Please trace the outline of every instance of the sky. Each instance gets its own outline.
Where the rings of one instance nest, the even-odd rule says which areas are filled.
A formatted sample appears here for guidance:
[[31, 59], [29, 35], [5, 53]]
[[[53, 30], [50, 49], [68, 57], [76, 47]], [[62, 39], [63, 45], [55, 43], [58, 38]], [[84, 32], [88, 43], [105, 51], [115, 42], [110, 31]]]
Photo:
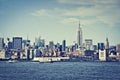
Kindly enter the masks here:
[[66, 40], [67, 44], [68, 45], [72, 45], [77, 39], [77, 31], [79, 24], [79, 19], [80, 21], [80, 22], [83, 34], [83, 43], [85, 39], [92, 39], [94, 44], [96, 44], [99, 42], [105, 42], [107, 37], [108, 37], [110, 44], [111, 45], [115, 45], [120, 43], [120, 0], [0, 0], [0, 37], [4, 37], [6, 39], [7, 37], [11, 38], [11, 42], [12, 41], [12, 37], [23, 37], [23, 39], [27, 39], [27, 35], [29, 40], [30, 39], [32, 43], [35, 41], [35, 37], [39, 37], [39, 36], [46, 41], [46, 45], [50, 41], [54, 41], [55, 45], [57, 42], [62, 44], [62, 40]]

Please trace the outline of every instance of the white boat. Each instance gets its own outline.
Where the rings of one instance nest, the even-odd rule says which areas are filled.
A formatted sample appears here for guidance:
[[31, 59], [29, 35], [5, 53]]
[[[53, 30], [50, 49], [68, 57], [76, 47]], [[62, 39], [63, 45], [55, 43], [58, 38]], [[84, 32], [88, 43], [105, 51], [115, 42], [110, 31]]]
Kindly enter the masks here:
[[70, 59], [69, 57], [36, 57], [31, 61], [36, 62], [54, 62], [65, 61], [66, 59], [66, 61]]
[[39, 62], [42, 63], [52, 63], [52, 58], [48, 58], [42, 57], [44, 58], [39, 58]]
[[14, 60], [9, 60], [6, 62], [10, 63], [14, 63], [18, 61]]

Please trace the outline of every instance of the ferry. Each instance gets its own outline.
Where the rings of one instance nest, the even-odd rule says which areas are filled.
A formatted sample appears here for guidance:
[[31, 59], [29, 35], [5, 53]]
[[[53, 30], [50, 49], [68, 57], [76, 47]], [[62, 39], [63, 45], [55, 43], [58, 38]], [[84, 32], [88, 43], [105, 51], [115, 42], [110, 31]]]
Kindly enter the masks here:
[[42, 63], [52, 63], [52, 61], [53, 63], [52, 58], [46, 58], [42, 57], [44, 58], [39, 58], [39, 62]]
[[14, 63], [18, 61], [14, 60], [9, 60], [6, 62], [10, 63]]
[[67, 61], [71, 58], [67, 57], [36, 57], [31, 61], [36, 62], [47, 63], [50, 62], [48, 63], [55, 62]]

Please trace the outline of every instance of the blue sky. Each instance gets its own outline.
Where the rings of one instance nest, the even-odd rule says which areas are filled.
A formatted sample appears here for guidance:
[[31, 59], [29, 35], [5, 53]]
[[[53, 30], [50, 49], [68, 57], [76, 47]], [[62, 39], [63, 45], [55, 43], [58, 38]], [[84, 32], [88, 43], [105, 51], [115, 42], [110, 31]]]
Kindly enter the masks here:
[[35, 41], [35, 37], [37, 37], [41, 36], [41, 38], [45, 39], [47, 45], [49, 41], [54, 41], [55, 43], [60, 42], [61, 44], [64, 39], [67, 41], [67, 45], [72, 45], [74, 40], [75, 42], [76, 40], [76, 33], [80, 19], [81, 26], [83, 33], [83, 41], [84, 43], [84, 39], [93, 39], [93, 43], [97, 45], [97, 42], [105, 42], [107, 36], [111, 45], [115, 45], [120, 43], [120, 35], [119, 37], [120, 31], [120, 0], [0, 0], [0, 37], [5, 37], [3, 38], [9, 37], [11, 38], [16, 36], [20, 36], [26, 39], [28, 34], [29, 39], [33, 42]]

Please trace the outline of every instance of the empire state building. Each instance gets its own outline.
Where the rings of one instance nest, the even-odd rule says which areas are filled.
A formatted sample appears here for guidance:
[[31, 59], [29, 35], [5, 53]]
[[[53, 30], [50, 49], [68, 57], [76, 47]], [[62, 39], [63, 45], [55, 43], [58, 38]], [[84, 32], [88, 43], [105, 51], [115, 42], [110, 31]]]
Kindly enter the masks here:
[[77, 32], [77, 42], [78, 46], [82, 46], [82, 30], [80, 26], [80, 22], [79, 21], [79, 26]]

